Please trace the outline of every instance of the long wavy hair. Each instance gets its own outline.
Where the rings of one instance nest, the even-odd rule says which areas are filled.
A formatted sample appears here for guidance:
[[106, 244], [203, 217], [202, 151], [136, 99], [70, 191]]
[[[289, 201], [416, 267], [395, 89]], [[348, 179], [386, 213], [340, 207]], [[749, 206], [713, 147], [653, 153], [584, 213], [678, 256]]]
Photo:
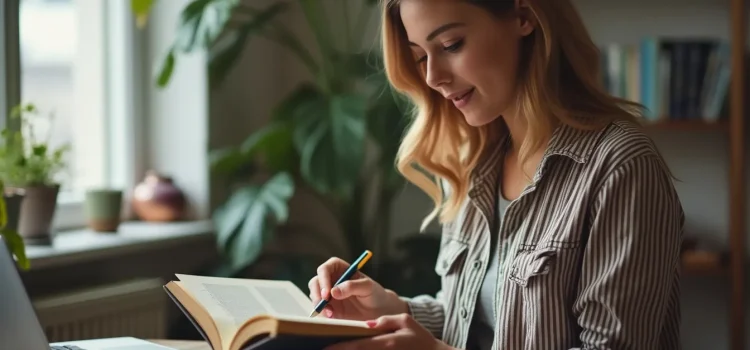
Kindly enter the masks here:
[[[539, 150], [551, 136], [557, 124], [562, 123], [575, 127], [589, 129], [600, 128], [616, 119], [638, 120], [642, 109], [641, 105], [612, 96], [605, 90], [601, 79], [599, 50], [590, 37], [579, 15], [569, 0], [525, 0], [531, 14], [536, 20], [536, 26], [532, 34], [526, 36], [521, 44], [520, 73], [516, 91], [518, 111], [526, 125], [527, 132], [519, 150], [519, 160], [522, 165], [528, 160], [529, 156]], [[400, 15], [399, 5], [402, 0], [382, 0], [382, 38], [385, 72], [393, 88], [410, 99], [414, 108], [414, 116], [399, 148], [396, 165], [405, 178], [431, 197], [436, 207], [423, 221], [422, 230], [438, 215], [440, 223], [449, 222], [456, 217], [471, 186], [471, 175], [486, 150], [491, 148], [508, 131], [502, 118], [481, 127], [470, 126], [454, 106], [425, 83], [425, 65], [416, 65]], [[486, 10], [499, 17], [515, 15], [518, 10], [516, 0], [456, 0], [470, 3]], [[444, 193], [441, 183], [447, 183], [450, 193]]]

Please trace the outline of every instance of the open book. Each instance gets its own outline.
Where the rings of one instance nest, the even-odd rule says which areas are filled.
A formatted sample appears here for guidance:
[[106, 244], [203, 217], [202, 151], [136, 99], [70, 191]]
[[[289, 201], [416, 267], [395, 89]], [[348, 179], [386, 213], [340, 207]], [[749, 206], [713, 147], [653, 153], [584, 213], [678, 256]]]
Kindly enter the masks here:
[[170, 281], [164, 287], [167, 293], [208, 342], [214, 350], [285, 349], [321, 349], [330, 344], [346, 340], [376, 335], [377, 331], [369, 328], [364, 321], [330, 319], [319, 316], [310, 319], [309, 315], [314, 306], [311, 299], [291, 282], [285, 281], [241, 279], [211, 277], [177, 274], [178, 281]]

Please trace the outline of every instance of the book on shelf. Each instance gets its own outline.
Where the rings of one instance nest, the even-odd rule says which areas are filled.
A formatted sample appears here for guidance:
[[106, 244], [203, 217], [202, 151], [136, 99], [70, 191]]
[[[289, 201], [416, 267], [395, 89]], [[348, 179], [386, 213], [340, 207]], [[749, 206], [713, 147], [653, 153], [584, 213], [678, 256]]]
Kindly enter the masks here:
[[700, 120], [707, 122], [714, 122], [720, 119], [726, 112], [731, 75], [731, 48], [729, 43], [721, 39], [701, 38], [677, 38], [645, 37], [635, 44], [614, 43], [601, 46], [602, 71], [603, 83], [612, 95], [640, 103], [646, 108], [645, 118], [650, 122]]
[[176, 274], [179, 281], [170, 281], [163, 287], [169, 296], [214, 350], [320, 349], [337, 342], [375, 335], [379, 332], [368, 327], [364, 321], [329, 319], [322, 316], [308, 317], [314, 306], [312, 302], [296, 285], [288, 281], [242, 279]]

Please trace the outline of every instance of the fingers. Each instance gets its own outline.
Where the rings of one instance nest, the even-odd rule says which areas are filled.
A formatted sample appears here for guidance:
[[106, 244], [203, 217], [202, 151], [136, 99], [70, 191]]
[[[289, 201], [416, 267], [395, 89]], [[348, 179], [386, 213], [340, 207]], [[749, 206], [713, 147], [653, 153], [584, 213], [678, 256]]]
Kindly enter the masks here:
[[373, 292], [374, 283], [371, 279], [367, 278], [351, 280], [342, 283], [335, 287], [331, 290], [331, 294], [334, 298], [339, 300], [348, 298], [352, 296], [359, 297], [365, 297], [370, 296]]
[[375, 320], [366, 322], [370, 328], [378, 329], [387, 332], [393, 332], [402, 329], [407, 328], [411, 328], [416, 321], [408, 314], [399, 314], [397, 315], [392, 315], [382, 316]]
[[400, 314], [396, 315], [382, 316], [375, 320], [367, 322], [369, 326], [383, 331], [384, 333], [371, 337], [338, 343], [328, 347], [324, 350], [376, 350], [402, 348], [404, 344], [398, 340], [404, 340], [405, 333], [399, 332], [395, 332], [402, 329], [412, 328], [416, 322], [409, 314]]
[[318, 280], [318, 276], [314, 276], [308, 283], [309, 292], [309, 296], [313, 303], [318, 303], [321, 299], [321, 289]]
[[338, 276], [342, 274], [349, 266], [349, 264], [338, 258], [334, 257], [319, 266], [317, 270], [319, 287], [322, 290], [330, 291], [334, 282], [334, 278], [338, 279]]

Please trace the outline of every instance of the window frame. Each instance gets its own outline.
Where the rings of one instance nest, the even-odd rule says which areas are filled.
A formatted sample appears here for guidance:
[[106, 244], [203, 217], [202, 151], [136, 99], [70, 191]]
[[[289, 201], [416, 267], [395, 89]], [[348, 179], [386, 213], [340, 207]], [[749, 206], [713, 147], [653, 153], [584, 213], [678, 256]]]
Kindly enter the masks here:
[[[102, 122], [104, 155], [104, 185], [119, 188], [124, 191], [124, 207], [129, 207], [129, 194], [136, 183], [136, 174], [144, 168], [145, 150], [137, 140], [141, 140], [146, 134], [144, 130], [144, 96], [138, 93], [137, 87], [143, 86], [142, 51], [141, 47], [143, 38], [135, 24], [135, 19], [130, 8], [129, 1], [102, 1], [92, 10], [101, 14], [100, 20], [96, 22], [101, 28], [99, 40], [100, 48], [94, 48], [101, 62], [95, 62], [104, 78], [103, 82], [91, 82], [100, 85], [103, 89], [99, 111], [105, 117]], [[0, 55], [0, 82], [5, 86], [0, 86], [6, 93], [0, 97], [0, 107], [7, 111], [22, 100], [21, 91], [20, 34], [20, 2], [6, 1], [0, 9], [5, 25], [0, 26], [0, 43], [7, 55]], [[62, 192], [58, 198], [56, 211], [52, 226], [53, 232], [84, 228], [86, 224], [84, 212], [84, 193], [80, 192]], [[0, 125], [4, 126], [7, 122], [7, 113], [0, 115]]]
[[2, 48], [4, 54], [0, 54], [0, 92], [0, 108], [3, 112], [0, 118], [0, 127], [6, 127], [7, 123], [7, 114], [11, 107], [18, 104], [20, 100], [20, 54], [19, 31], [19, 2], [13, 1], [4, 1], [0, 9], [0, 17], [5, 25], [0, 26], [0, 48]]

